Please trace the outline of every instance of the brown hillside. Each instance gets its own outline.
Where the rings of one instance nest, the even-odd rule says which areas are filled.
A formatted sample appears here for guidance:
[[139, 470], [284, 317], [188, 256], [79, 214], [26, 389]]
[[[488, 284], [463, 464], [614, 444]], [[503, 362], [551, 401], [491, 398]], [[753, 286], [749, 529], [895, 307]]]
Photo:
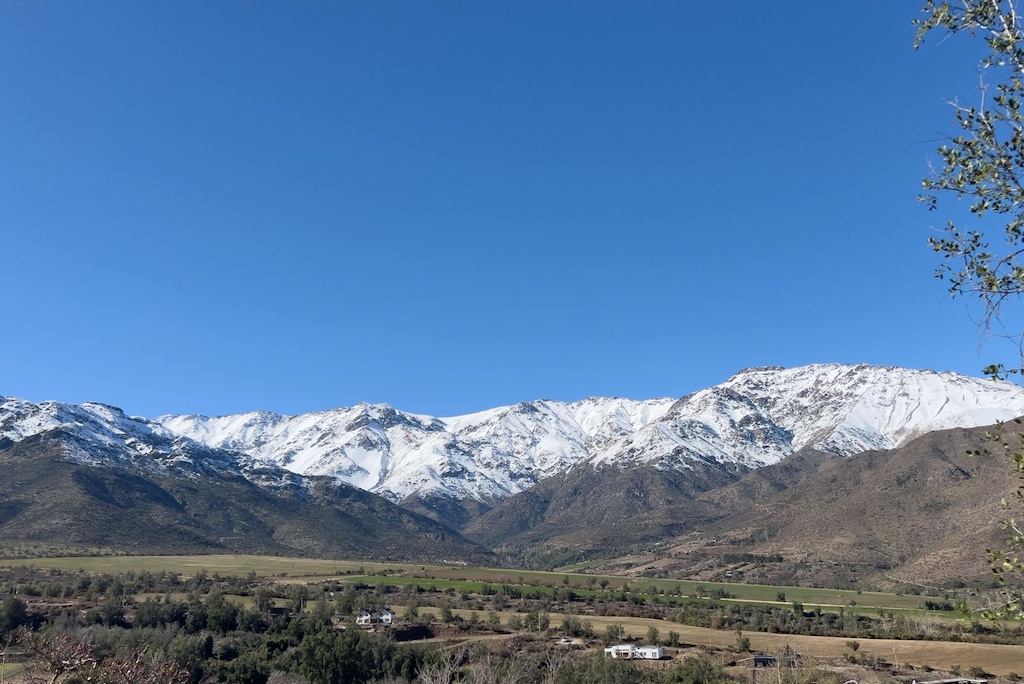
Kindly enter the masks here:
[[67, 437], [55, 429], [0, 448], [0, 538], [10, 542], [33, 542], [77, 547], [97, 546], [143, 553], [247, 553], [331, 557], [487, 562], [492, 556], [447, 527], [416, 513], [410, 512], [376, 495], [324, 478], [308, 478], [307, 485], [259, 486], [241, 476], [207, 477], [175, 476], [169, 472], [126, 467], [111, 463], [94, 466], [65, 459]]
[[[895, 450], [867, 452], [847, 459], [832, 459], [801, 481], [769, 497], [754, 497], [749, 507], [713, 524], [712, 531], [723, 536], [758, 540], [743, 551], [781, 554], [788, 559], [815, 559], [875, 565], [879, 575], [896, 580], [923, 583], [945, 583], [950, 580], [977, 578], [989, 572], [984, 550], [1002, 542], [999, 522], [1008, 515], [999, 502], [1019, 484], [1014, 472], [1001, 456], [969, 456], [967, 452], [991, 446], [985, 438], [987, 428], [950, 430], [927, 434]], [[743, 487], [741, 482], [731, 490], [708, 494], [722, 504]]]

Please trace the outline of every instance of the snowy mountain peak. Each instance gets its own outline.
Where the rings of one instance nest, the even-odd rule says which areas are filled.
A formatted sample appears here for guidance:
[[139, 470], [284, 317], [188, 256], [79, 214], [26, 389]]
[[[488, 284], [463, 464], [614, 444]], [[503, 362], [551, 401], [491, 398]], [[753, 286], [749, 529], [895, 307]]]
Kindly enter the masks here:
[[399, 501], [411, 495], [497, 501], [578, 464], [624, 467], [641, 463], [683, 470], [708, 462], [749, 469], [777, 462], [800, 448], [811, 447], [845, 456], [871, 449], [892, 448], [931, 430], [989, 424], [1024, 414], [1024, 388], [945, 372], [862, 365], [817, 364], [789, 369], [771, 365], [742, 370], [720, 384], [683, 397], [646, 400], [594, 397], [572, 402], [538, 400], [452, 417], [435, 417], [403, 412], [385, 404], [365, 403], [295, 416], [262, 411], [223, 416], [169, 415], [150, 420], [127, 417], [120, 409], [97, 403], [75, 405], [0, 397], [0, 437], [15, 441], [59, 427], [75, 436], [79, 458], [98, 453], [160, 464], [210, 464], [251, 474], [261, 462], [272, 475], [279, 467], [301, 475], [326, 475]]
[[212, 448], [169, 430], [157, 423], [141, 418], [127, 416], [121, 409], [102, 403], [90, 402], [77, 405], [51, 401], [36, 403], [5, 396], [0, 403], [0, 439], [16, 442], [39, 435], [46, 435], [59, 442], [64, 459], [96, 466], [113, 465], [150, 473], [159, 472], [180, 477], [244, 477], [265, 485], [299, 484], [300, 477], [275, 466], [254, 460], [242, 453]]
[[678, 399], [635, 400], [597, 396], [573, 402], [543, 400], [524, 402], [461, 416], [438, 418], [403, 413], [383, 404], [360, 404], [353, 408], [286, 418], [276, 429], [245, 435], [231, 425], [232, 417], [217, 419], [222, 424], [190, 424], [159, 419], [163, 425], [210, 444], [234, 448], [300, 472], [332, 475], [398, 500], [413, 494], [489, 501], [504, 498], [579, 463], [622, 466], [637, 463], [657, 463], [659, 467], [686, 468], [698, 461], [755, 467], [776, 462], [807, 445], [842, 455], [895, 446], [921, 433], [949, 427], [982, 425], [1024, 414], [1024, 390], [1007, 382], [1001, 385], [956, 374], [863, 365], [817, 364], [791, 369], [775, 366], [748, 368], [717, 385]]
[[797, 368], [761, 367], [741, 371], [722, 384], [704, 389], [680, 400], [664, 418], [641, 431], [625, 449], [612, 448], [594, 456], [594, 463], [656, 462], [663, 467], [687, 467], [691, 461], [710, 459], [753, 467], [774, 463], [802, 448], [811, 447], [845, 457], [866, 450], [894, 448], [919, 435], [939, 429], [985, 425], [1024, 414], [1024, 389], [1014, 384], [967, 377], [955, 373], [864, 365], [817, 364]]

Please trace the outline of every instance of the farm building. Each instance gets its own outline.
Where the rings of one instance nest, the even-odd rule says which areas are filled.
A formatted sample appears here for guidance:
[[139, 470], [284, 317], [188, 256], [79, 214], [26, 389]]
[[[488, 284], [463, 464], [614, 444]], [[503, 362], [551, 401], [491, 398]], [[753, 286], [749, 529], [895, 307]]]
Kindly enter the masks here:
[[664, 657], [663, 647], [657, 646], [642, 646], [638, 647], [631, 644], [622, 644], [603, 649], [606, 655], [616, 659], [630, 659], [657, 660]]
[[738, 661], [738, 663], [750, 663], [753, 668], [779, 667], [781, 666], [798, 667], [800, 655], [790, 652], [783, 655], [782, 659], [777, 656], [762, 654], [756, 655], [751, 658], [746, 658]]

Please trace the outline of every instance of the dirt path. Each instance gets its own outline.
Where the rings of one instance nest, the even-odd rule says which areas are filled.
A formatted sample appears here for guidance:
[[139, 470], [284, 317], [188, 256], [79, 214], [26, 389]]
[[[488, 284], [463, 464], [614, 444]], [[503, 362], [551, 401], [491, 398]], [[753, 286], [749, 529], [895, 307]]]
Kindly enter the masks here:
[[425, 643], [430, 643], [453, 642], [451, 647], [456, 647], [471, 642], [504, 640], [513, 638], [518, 635], [514, 633], [507, 634], [491, 634], [467, 636], [456, 636], [434, 637], [414, 642], [418, 644]]

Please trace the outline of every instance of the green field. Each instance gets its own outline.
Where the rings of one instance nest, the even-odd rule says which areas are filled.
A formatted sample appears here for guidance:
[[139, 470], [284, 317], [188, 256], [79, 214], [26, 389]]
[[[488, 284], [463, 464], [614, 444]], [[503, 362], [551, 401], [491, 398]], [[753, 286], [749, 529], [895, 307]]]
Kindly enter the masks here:
[[[361, 583], [371, 586], [381, 583], [396, 587], [402, 587], [415, 584], [425, 591], [442, 591], [449, 589], [479, 594], [483, 591], [484, 582], [453, 580], [441, 580], [407, 576], [393, 576], [354, 575], [342, 577], [330, 577], [331, 580], [343, 583]], [[963, 615], [956, 612], [930, 611], [918, 608], [894, 608], [886, 607], [885, 612], [924, 620], [953, 621], [965, 619]], [[645, 594], [640, 594], [649, 600], [659, 600], [669, 605], [697, 602], [706, 599]], [[864, 606], [844, 607], [847, 612], [872, 616], [877, 614], [878, 608]], [[554, 592], [553, 588], [531, 585], [514, 585], [528, 592], [537, 592], [550, 595]], [[226, 598], [247, 607], [251, 607], [255, 601], [249, 596], [225, 595]], [[721, 603], [735, 603], [741, 605], [763, 605], [767, 602], [738, 599], [715, 599]], [[580, 596], [602, 598], [607, 597], [607, 592], [578, 589], [573, 589]], [[804, 609], [810, 611], [819, 607], [825, 612], [836, 612], [836, 608], [805, 603]], [[134, 599], [141, 601], [150, 598], [161, 598], [164, 594], [137, 594]], [[768, 604], [790, 609], [790, 603], [772, 601]], [[171, 595], [174, 600], [185, 600], [188, 596], [183, 593]], [[286, 605], [286, 599], [277, 599], [277, 605]]]
[[[417, 584], [425, 588], [479, 591], [483, 582], [535, 586], [550, 592], [552, 588], [567, 585], [580, 595], [602, 595], [599, 585], [590, 582], [606, 580], [608, 589], [619, 589], [628, 583], [631, 592], [651, 594], [651, 590], [679, 591], [688, 595], [696, 595], [698, 586], [707, 591], [721, 589], [731, 594], [740, 602], [761, 602], [785, 605], [797, 600], [809, 609], [819, 606], [825, 609], [849, 608], [849, 604], [855, 601], [855, 612], [874, 613], [878, 608], [898, 609], [918, 615], [935, 613], [923, 610], [924, 597], [876, 592], [793, 587], [662, 579], [637, 579], [628, 577], [506, 569], [352, 561], [342, 561], [236, 555], [209, 555], [205, 556], [132, 556], [40, 558], [0, 560], [0, 566], [28, 566], [97, 572], [154, 571], [164, 570], [189, 575], [204, 570], [211, 574], [232, 575], [285, 576], [293, 580], [306, 579], [310, 581], [332, 577], [342, 580], [357, 580], [372, 584], [382, 581], [392, 585]], [[786, 602], [777, 602], [778, 592], [785, 592]]]
[[[442, 591], [449, 589], [474, 593], [482, 593], [485, 582], [454, 580], [441, 580], [418, 577], [417, 576], [351, 576], [340, 578], [340, 582], [359, 582], [372, 586], [379, 583], [400, 587], [414, 584], [425, 590], [435, 590]], [[921, 608], [901, 608], [885, 606], [884, 610], [893, 614], [922, 619], [932, 618], [936, 619], [953, 620], [963, 619], [963, 615], [956, 612], [932, 611]], [[704, 599], [635, 592], [652, 601], [659, 600], [669, 605], [708, 600]], [[788, 609], [792, 606], [791, 602], [767, 601], [736, 598], [737, 599], [713, 599], [718, 602], [745, 605], [774, 605]], [[857, 605], [853, 607], [846, 606], [842, 607], [846, 612], [872, 616], [877, 614], [879, 607]], [[599, 590], [573, 589], [576, 594], [585, 597], [606, 598], [609, 592]], [[514, 585], [524, 590], [535, 591], [550, 595], [554, 592], [554, 588], [531, 585]], [[809, 612], [819, 607], [825, 612], [835, 612], [839, 609], [834, 606], [806, 603], [803, 608]], [[772, 588], [786, 590], [787, 598], [792, 588]]]

